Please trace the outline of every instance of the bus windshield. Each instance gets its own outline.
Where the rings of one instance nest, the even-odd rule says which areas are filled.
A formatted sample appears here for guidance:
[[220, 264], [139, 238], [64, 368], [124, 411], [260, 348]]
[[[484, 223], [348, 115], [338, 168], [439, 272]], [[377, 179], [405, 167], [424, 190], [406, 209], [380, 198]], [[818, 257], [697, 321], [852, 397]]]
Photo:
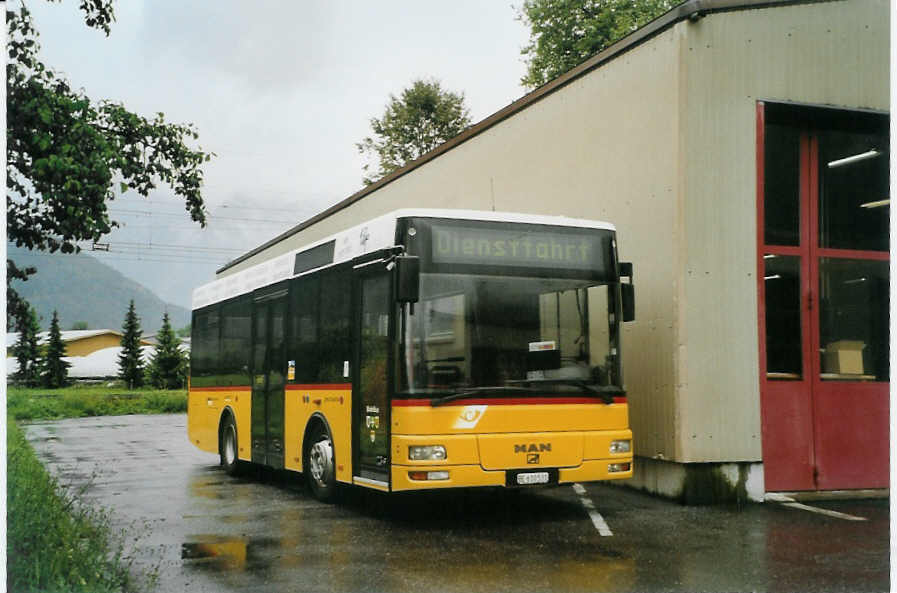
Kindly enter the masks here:
[[578, 278], [440, 273], [421, 273], [420, 301], [412, 308], [404, 306], [399, 326], [398, 389], [400, 396], [504, 392], [517, 395], [595, 391], [621, 391], [616, 293], [617, 283]]

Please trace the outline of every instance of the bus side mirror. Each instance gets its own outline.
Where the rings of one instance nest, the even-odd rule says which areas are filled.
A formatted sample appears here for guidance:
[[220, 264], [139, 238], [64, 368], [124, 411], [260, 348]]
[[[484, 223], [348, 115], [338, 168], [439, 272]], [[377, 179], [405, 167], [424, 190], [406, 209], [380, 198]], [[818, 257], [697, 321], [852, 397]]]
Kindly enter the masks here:
[[623, 322], [635, 321], [635, 303], [633, 279], [633, 266], [631, 262], [619, 262], [619, 275], [622, 281], [622, 277], [628, 277], [628, 283], [621, 283], [622, 312], [623, 318]]
[[420, 265], [420, 260], [418, 256], [399, 255], [394, 259], [396, 266], [395, 272], [396, 278], [396, 300], [400, 303], [415, 303], [419, 301]]

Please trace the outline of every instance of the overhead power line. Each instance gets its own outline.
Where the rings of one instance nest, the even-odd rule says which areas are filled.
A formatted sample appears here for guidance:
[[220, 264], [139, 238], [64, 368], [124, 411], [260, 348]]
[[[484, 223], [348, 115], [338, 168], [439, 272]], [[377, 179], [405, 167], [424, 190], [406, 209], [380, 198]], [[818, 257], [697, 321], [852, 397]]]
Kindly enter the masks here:
[[[81, 254], [92, 256], [99, 261], [110, 260], [161, 263], [175, 263], [187, 265], [214, 265], [218, 266], [223, 265], [229, 261], [227, 258], [207, 258], [191, 256], [179, 256], [172, 254], [168, 255], [164, 254], [145, 255], [125, 254], [118, 254], [106, 252], [90, 252], [88, 251]], [[60, 257], [60, 254], [38, 253], [29, 253], [13, 256], [15, 259], [33, 257], [42, 258], [49, 258]]]
[[108, 243], [113, 249], [117, 246], [146, 248], [149, 249], [177, 249], [187, 251], [198, 251], [219, 252], [242, 253], [245, 249], [238, 248], [220, 247], [174, 244], [150, 242], [140, 242], [115, 241]]
[[[208, 214], [206, 217], [207, 221], [218, 220], [238, 221], [244, 223], [273, 223], [281, 225], [293, 224], [291, 222], [282, 220], [223, 216]], [[156, 212], [145, 210], [135, 210], [118, 209], [114, 210], [110, 210], [110, 214], [122, 214], [137, 215], [149, 217], [156, 216], [171, 217], [175, 217], [179, 218], [183, 217], [183, 213], [160, 212]]]
[[[257, 233], [265, 233], [272, 232], [272, 236], [280, 232], [277, 225], [257, 225], [249, 228], [245, 225], [240, 225], [233, 223], [228, 223], [216, 224], [212, 227], [208, 226], [204, 228], [196, 224], [171, 224], [166, 222], [164, 226], [164, 230], [181, 230], [195, 232], [203, 232], [207, 233], [211, 232], [230, 231], [251, 231]], [[137, 229], [152, 228], [159, 229], [159, 223], [150, 221], [143, 220], [147, 222], [137, 221], [118, 221], [119, 228]], [[285, 222], [284, 227], [295, 226], [291, 223], [287, 224]], [[267, 229], [276, 229], [271, 231]]]
[[134, 255], [130, 256], [124, 255], [110, 255], [105, 253], [96, 258], [101, 261], [108, 260], [156, 263], [167, 263], [189, 265], [207, 265], [220, 266], [225, 264], [229, 261], [227, 258], [221, 259], [206, 259], [182, 257], [165, 257], [161, 255], [154, 255], [150, 256], [140, 255]]

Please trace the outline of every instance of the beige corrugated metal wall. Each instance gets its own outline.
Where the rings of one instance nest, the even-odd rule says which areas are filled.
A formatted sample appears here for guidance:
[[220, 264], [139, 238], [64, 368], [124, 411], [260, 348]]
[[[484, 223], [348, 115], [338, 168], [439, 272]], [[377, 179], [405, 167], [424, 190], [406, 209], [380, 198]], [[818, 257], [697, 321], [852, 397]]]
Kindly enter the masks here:
[[626, 325], [624, 333], [624, 364], [637, 454], [677, 461], [757, 461], [761, 459], [756, 296], [755, 103], [760, 98], [887, 108], [887, 0], [856, 0], [712, 14], [696, 22], [681, 22], [491, 128], [340, 211], [226, 271], [231, 273], [392, 210], [405, 207], [467, 208], [567, 215], [611, 221], [618, 227], [621, 258], [635, 264], [637, 321]]
[[606, 65], [344, 209], [232, 269], [228, 273], [321, 238], [372, 217], [402, 207], [465, 208], [564, 215], [611, 221], [618, 227], [621, 258], [635, 262], [638, 321], [627, 326], [624, 336], [624, 359], [638, 449], [672, 455], [674, 440], [674, 385], [675, 303], [670, 297], [675, 291], [674, 221], [677, 217], [678, 86], [679, 32], [669, 30]]
[[682, 374], [679, 402], [681, 440], [680, 461], [734, 461], [761, 460], [756, 241], [756, 100], [778, 100], [888, 110], [888, 0], [858, 0], [816, 4], [807, 4], [715, 14], [686, 26], [687, 34], [682, 50], [686, 92], [684, 124], [686, 245], [682, 271], [684, 294], [679, 338]]

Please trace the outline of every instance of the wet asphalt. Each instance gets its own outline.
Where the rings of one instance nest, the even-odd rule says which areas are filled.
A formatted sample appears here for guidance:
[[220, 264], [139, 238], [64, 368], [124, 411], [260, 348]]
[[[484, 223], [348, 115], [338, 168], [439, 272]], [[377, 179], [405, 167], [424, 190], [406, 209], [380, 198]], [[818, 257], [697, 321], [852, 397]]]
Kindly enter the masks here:
[[[25, 431], [42, 460], [63, 485], [81, 490], [85, 499], [109, 509], [114, 530], [124, 537], [129, 556], [144, 575], [155, 573], [154, 591], [416, 591], [887, 591], [889, 584], [888, 502], [884, 500], [809, 503], [818, 507], [862, 517], [866, 521], [849, 521], [771, 503], [740, 506], [687, 507], [621, 487], [588, 483], [582, 495], [569, 486], [519, 491], [475, 491], [387, 496], [356, 489], [345, 492], [339, 505], [326, 505], [311, 499], [298, 475], [258, 470], [234, 479], [219, 469], [217, 456], [198, 451], [187, 441], [185, 415], [86, 418], [30, 424]], [[587, 505], [592, 504], [612, 535], [602, 535]]]

